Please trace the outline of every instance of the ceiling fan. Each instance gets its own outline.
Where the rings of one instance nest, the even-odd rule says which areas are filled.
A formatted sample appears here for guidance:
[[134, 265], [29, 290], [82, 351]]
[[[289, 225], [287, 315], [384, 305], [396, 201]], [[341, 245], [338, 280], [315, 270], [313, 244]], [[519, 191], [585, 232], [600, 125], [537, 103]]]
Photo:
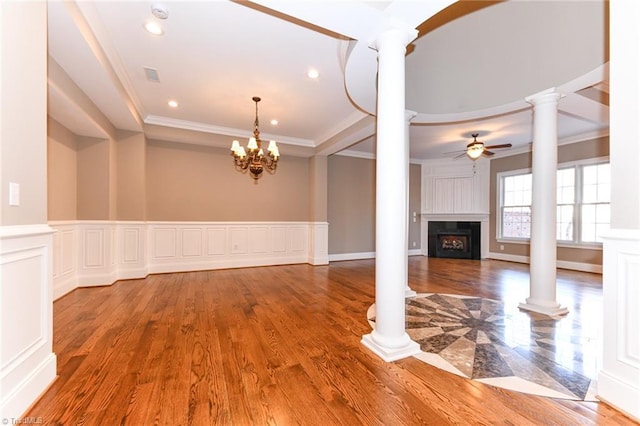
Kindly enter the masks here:
[[465, 151], [459, 155], [453, 158], [458, 158], [466, 155], [473, 160], [478, 159], [481, 155], [490, 156], [496, 154], [488, 149], [497, 149], [508, 148], [512, 147], [512, 144], [501, 144], [497, 145], [485, 146], [482, 141], [477, 141], [478, 133], [475, 133], [471, 135], [474, 139], [472, 142], [468, 144]]

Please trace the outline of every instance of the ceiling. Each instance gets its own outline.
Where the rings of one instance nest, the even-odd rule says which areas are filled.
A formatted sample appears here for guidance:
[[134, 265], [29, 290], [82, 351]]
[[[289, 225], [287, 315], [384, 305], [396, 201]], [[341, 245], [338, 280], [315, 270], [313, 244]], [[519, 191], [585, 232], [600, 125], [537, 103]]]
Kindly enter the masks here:
[[[532, 139], [532, 110], [525, 97], [554, 87], [564, 95], [559, 104], [558, 138], [568, 141], [608, 131], [608, 9], [605, 1], [477, 1], [427, 0], [302, 2], [260, 0], [249, 1], [122, 1], [49, 2], [49, 115], [79, 136], [104, 138], [115, 129], [145, 133], [148, 138], [229, 148], [232, 139], [249, 138], [256, 109], [251, 97], [259, 96], [260, 131], [263, 139], [277, 139], [282, 155], [307, 156], [340, 152], [369, 157], [375, 153], [376, 53], [369, 44], [382, 29], [400, 25], [418, 29], [418, 36], [406, 49], [406, 107], [415, 113], [410, 129], [411, 157], [414, 161], [452, 157], [469, 143], [474, 132], [488, 145], [512, 143], [511, 153], [527, 149]], [[151, 20], [162, 26], [164, 35], [152, 35], [143, 28]], [[167, 19], [159, 19], [152, 14], [152, 6], [168, 13]], [[149, 81], [145, 67], [157, 73], [158, 81]], [[313, 80], [306, 75], [313, 68], [320, 76]], [[168, 106], [168, 100], [176, 100], [178, 108]]]

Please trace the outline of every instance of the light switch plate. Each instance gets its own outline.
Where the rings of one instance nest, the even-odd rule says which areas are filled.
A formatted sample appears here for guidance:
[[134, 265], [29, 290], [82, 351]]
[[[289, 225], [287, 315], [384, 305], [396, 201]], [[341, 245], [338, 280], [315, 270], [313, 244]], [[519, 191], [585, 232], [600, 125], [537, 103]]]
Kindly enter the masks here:
[[12, 206], [19, 206], [20, 204], [20, 186], [19, 184], [14, 182], [10, 182], [9, 185], [9, 205]]

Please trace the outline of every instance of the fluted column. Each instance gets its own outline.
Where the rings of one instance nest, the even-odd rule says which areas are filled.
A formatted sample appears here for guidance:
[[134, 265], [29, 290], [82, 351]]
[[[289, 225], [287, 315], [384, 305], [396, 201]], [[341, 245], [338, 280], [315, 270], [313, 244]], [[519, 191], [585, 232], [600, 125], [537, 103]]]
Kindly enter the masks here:
[[417, 111], [405, 110], [405, 119], [404, 136], [406, 159], [405, 158], [406, 170], [406, 180], [407, 184], [406, 189], [406, 202], [407, 208], [405, 216], [406, 222], [405, 220], [406, 227], [405, 234], [405, 248], [407, 251], [407, 261], [404, 265], [405, 298], [416, 296], [417, 293], [411, 289], [408, 283], [408, 259], [409, 241], [408, 237], [409, 231], [409, 198], [410, 166], [410, 124], [412, 119], [417, 115]]
[[553, 316], [567, 314], [568, 310], [556, 301], [556, 246], [557, 160], [557, 126], [558, 104], [561, 95], [552, 88], [525, 99], [533, 105], [532, 185], [530, 256], [530, 295], [524, 303], [520, 303], [519, 308]]
[[376, 225], [375, 328], [370, 334], [363, 336], [362, 343], [379, 356], [386, 361], [392, 361], [419, 353], [419, 345], [411, 340], [405, 330], [405, 310], [406, 266], [408, 259], [406, 236], [408, 207], [407, 200], [408, 146], [405, 139], [405, 57], [406, 45], [416, 37], [417, 31], [413, 29], [403, 29], [393, 28], [381, 32], [371, 46], [378, 51], [377, 147], [376, 154]]

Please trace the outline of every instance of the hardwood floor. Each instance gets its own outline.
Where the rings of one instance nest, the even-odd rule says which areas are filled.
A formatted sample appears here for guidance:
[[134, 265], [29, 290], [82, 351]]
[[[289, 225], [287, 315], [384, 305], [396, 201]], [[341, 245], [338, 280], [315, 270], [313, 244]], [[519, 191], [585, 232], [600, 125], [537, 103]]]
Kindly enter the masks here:
[[[387, 364], [363, 346], [359, 339], [371, 331], [365, 315], [374, 300], [374, 260], [337, 262], [327, 266], [297, 265], [156, 275], [140, 280], [120, 281], [109, 287], [77, 289], [54, 303], [54, 351], [58, 357], [58, 378], [25, 416], [42, 418], [45, 424], [70, 425], [150, 425], [267, 425], [400, 425], [493, 424], [518, 425], [636, 424], [621, 413], [602, 403], [547, 399], [504, 390], [446, 373], [412, 357]], [[528, 266], [498, 261], [462, 261], [415, 256], [409, 259], [410, 286], [416, 291], [461, 294], [518, 302], [528, 296]], [[558, 270], [558, 301], [574, 310], [600, 309], [601, 275]]]

